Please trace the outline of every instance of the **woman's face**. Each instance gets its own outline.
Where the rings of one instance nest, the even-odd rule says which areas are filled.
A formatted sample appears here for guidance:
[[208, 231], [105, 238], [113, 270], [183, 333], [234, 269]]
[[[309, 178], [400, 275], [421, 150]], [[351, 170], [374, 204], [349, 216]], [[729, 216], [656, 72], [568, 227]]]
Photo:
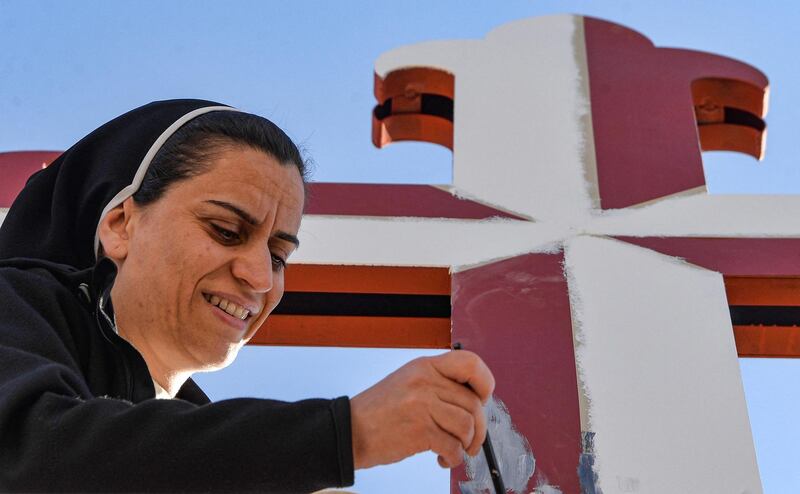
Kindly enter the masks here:
[[178, 370], [208, 370], [221, 367], [231, 362], [243, 344], [247, 342], [280, 300], [284, 291], [284, 264], [297, 246], [296, 239], [304, 203], [304, 187], [297, 166], [283, 165], [264, 153], [248, 147], [230, 145], [214, 155], [209, 171], [172, 185], [159, 200], [140, 208], [129, 200], [130, 217], [126, 224], [127, 246], [125, 258], [117, 261], [119, 272], [111, 293], [120, 333], [134, 341], [138, 349], [152, 354], [163, 364]]

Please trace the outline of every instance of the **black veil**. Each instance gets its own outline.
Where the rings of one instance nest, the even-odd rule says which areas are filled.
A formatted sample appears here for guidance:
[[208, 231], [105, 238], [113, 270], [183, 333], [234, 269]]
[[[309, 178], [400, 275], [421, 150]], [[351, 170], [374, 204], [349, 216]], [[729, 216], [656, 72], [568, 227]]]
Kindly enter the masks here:
[[209, 101], [187, 99], [154, 102], [128, 112], [99, 127], [63, 153], [49, 166], [33, 175], [13, 203], [0, 229], [0, 260], [12, 258], [32, 258], [70, 265], [80, 270], [95, 265], [98, 244], [97, 229], [100, 220], [106, 212], [132, 195], [137, 190], [152, 159], [168, 137], [189, 120], [210, 111], [236, 110], [230, 107]]

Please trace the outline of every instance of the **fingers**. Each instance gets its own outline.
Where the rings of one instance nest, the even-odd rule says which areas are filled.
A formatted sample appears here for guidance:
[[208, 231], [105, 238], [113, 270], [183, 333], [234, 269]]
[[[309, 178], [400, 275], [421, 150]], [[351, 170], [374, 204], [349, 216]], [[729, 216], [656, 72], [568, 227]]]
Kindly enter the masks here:
[[[468, 351], [460, 350], [446, 353], [432, 359], [432, 364], [437, 371], [447, 378], [444, 382], [443, 387], [438, 396], [442, 400], [458, 407], [471, 414], [473, 426], [472, 440], [462, 441], [464, 449], [471, 456], [478, 454], [485, 437], [487, 428], [486, 419], [480, 403], [486, 403], [494, 389], [495, 383], [494, 378], [485, 363], [475, 354]], [[465, 437], [454, 434], [462, 439]], [[468, 384], [469, 388], [463, 385]]]
[[449, 352], [430, 359], [435, 369], [445, 377], [460, 383], [469, 385], [480, 398], [482, 403], [486, 403], [494, 390], [495, 384], [494, 378], [491, 372], [484, 362], [474, 353], [464, 350]]
[[479, 452], [486, 433], [486, 418], [479, 397], [465, 386], [448, 380], [446, 385], [437, 391], [437, 398], [444, 403], [451, 405], [448, 409], [453, 416], [455, 420], [459, 420], [462, 427], [466, 427], [468, 417], [469, 435], [458, 433], [459, 429], [454, 430], [446, 428], [452, 434], [461, 439], [464, 449], [472, 457]]
[[437, 459], [440, 466], [444, 468], [453, 468], [459, 465], [463, 460], [464, 449], [460, 440], [445, 431], [438, 426], [434, 426], [429, 433], [431, 436], [431, 443], [429, 449], [433, 452], [438, 455]]
[[432, 406], [432, 412], [431, 417], [436, 426], [445, 432], [459, 440], [463, 450], [468, 450], [474, 441], [475, 433], [475, 419], [472, 414], [461, 408], [442, 401], [436, 401]]

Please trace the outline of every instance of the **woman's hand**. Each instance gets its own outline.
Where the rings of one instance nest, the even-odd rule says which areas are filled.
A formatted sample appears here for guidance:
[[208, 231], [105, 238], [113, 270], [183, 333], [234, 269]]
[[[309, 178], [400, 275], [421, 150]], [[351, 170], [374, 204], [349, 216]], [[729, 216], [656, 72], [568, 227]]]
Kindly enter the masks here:
[[484, 362], [475, 353], [459, 350], [433, 357], [416, 358], [351, 400], [351, 415], [354, 463], [356, 469], [397, 462], [416, 453], [430, 450], [437, 454], [439, 463], [444, 468], [452, 468], [462, 463], [464, 451], [473, 456], [479, 452], [486, 433], [486, 421], [482, 408], [493, 392], [495, 384], [493, 376]]

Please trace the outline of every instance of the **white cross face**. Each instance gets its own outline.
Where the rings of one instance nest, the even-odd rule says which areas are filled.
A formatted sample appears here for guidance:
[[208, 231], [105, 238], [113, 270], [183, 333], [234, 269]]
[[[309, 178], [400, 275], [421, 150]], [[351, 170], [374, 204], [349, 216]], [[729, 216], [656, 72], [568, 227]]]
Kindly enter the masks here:
[[[450, 188], [319, 184], [323, 205], [312, 205], [301, 230], [303, 246], [297, 262], [310, 264], [445, 267], [451, 270], [452, 339], [481, 354], [496, 374], [500, 412], [492, 411], [502, 471], [515, 492], [601, 492], [761, 492], [739, 371], [729, 306], [749, 306], [758, 282], [774, 287], [775, 277], [800, 276], [800, 233], [792, 220], [800, 215], [800, 196], [714, 196], [706, 194], [700, 150], [731, 149], [759, 157], [763, 155], [766, 77], [745, 64], [707, 53], [657, 48], [640, 34], [607, 22], [576, 16], [556, 16], [519, 21], [500, 27], [481, 40], [438, 41], [400, 48], [382, 55], [376, 64], [377, 107], [372, 138], [379, 146], [397, 140], [427, 140], [453, 149], [453, 182]], [[453, 473], [452, 492], [479, 492], [488, 485], [477, 463]], [[337, 204], [324, 198], [348, 187], [347, 200]], [[734, 286], [746, 286], [741, 299], [729, 300]], [[736, 323], [743, 328], [765, 330], [752, 321]], [[521, 443], [526, 460], [517, 462]], [[768, 305], [800, 305], [795, 301]]]

